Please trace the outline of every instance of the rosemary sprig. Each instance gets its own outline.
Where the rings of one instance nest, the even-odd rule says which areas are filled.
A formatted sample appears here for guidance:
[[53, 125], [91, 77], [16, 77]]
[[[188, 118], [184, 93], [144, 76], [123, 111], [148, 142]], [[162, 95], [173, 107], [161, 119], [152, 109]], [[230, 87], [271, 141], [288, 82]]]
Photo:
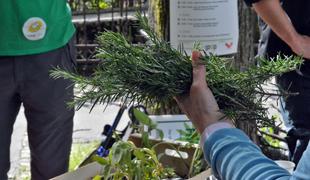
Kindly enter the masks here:
[[[90, 101], [94, 104], [101, 103], [101, 104], [110, 103], [117, 100], [121, 100], [129, 104], [133, 103], [154, 104], [164, 104], [173, 101], [173, 97], [182, 95], [188, 92], [190, 88], [192, 80], [192, 69], [190, 57], [171, 47], [169, 43], [163, 40], [158, 38], [148, 25], [147, 19], [139, 14], [137, 16], [143, 29], [148, 33], [151, 43], [140, 45], [131, 45], [123, 35], [113, 32], [105, 32], [100, 35], [98, 39], [100, 45], [97, 56], [102, 60], [92, 77], [85, 77], [67, 72], [58, 69], [52, 72], [52, 77], [57, 78], [61, 77], [71, 80], [76, 83], [81, 92], [81, 96], [76, 97], [74, 104], [77, 104], [80, 108], [86, 101]], [[267, 113], [267, 109], [262, 105], [265, 98], [262, 98], [267, 94], [261, 86], [267, 79], [295, 69], [300, 66], [302, 62], [301, 58], [291, 57], [283, 58], [279, 56], [274, 60], [260, 60], [260, 67], [254, 66], [245, 71], [241, 72], [233, 68], [227, 59], [205, 54], [201, 59], [206, 66], [208, 84], [214, 93], [220, 107], [226, 115], [233, 119], [248, 121], [256, 121], [262, 126], [272, 124], [272, 119], [268, 118]]]

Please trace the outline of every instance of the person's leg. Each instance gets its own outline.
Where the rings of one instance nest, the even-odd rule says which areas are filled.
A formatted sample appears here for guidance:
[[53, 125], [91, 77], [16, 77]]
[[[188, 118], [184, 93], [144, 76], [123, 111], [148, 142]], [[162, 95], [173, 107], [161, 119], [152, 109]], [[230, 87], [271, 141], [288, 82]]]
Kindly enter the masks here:
[[290, 156], [289, 158], [297, 164], [302, 154], [306, 147], [304, 141], [296, 139], [300, 139], [298, 129], [302, 128], [305, 131], [310, 131], [310, 123], [309, 119], [310, 115], [310, 78], [306, 76], [300, 74], [295, 71], [291, 71], [293, 72], [286, 73], [276, 79], [281, 89], [289, 92], [294, 94], [284, 99], [283, 99], [285, 103], [282, 104], [284, 108], [283, 112], [288, 112], [288, 116], [287, 116], [282, 119], [286, 120], [286, 124], [289, 124], [290, 126], [288, 133], [288, 144], [290, 151]]
[[25, 113], [28, 123], [28, 130], [29, 144], [31, 152], [31, 172], [32, 180], [46, 180], [66, 172], [68, 170], [69, 156], [71, 148], [72, 139], [73, 123], [74, 109], [68, 107], [66, 103], [73, 100], [73, 86], [71, 82], [67, 80], [61, 79], [54, 80], [49, 75], [50, 71], [55, 67], [59, 67], [71, 71], [74, 67], [74, 56], [70, 49], [73, 48], [73, 43], [56, 50], [42, 54], [23, 57], [20, 61], [23, 65], [25, 73], [24, 85], [22, 93], [23, 101], [25, 109]]
[[0, 180], [7, 180], [7, 173], [10, 167], [10, 151], [11, 135], [13, 130], [13, 126], [21, 104], [20, 98], [16, 91], [18, 87], [15, 80], [14, 58], [0, 57]]
[[305, 76], [301, 75], [294, 71], [291, 72], [287, 73], [286, 73], [281, 76], [277, 78], [277, 82], [280, 88], [283, 90], [287, 91], [292, 94], [284, 99], [285, 102], [284, 107], [288, 112], [288, 118], [289, 122], [293, 127], [298, 128], [302, 128], [309, 129], [310, 131], [310, 123], [309, 119], [310, 115], [310, 77]]

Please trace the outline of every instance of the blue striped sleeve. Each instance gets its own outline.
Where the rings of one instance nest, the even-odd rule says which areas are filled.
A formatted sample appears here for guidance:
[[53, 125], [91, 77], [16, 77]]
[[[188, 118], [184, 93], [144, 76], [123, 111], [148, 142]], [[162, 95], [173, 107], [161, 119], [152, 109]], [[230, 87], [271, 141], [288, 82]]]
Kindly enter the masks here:
[[279, 167], [276, 163], [264, 156], [260, 150], [242, 131], [235, 128], [228, 128], [215, 131], [206, 141], [203, 146], [205, 157], [211, 166], [213, 171], [214, 175], [224, 180], [277, 180], [283, 180], [290, 179], [291, 176], [288, 171]]

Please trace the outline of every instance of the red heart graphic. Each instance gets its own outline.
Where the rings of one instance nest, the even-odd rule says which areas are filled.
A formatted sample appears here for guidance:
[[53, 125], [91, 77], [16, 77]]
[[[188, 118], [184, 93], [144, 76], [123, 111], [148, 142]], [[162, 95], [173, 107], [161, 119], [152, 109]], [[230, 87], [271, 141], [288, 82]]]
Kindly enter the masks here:
[[233, 43], [232, 42], [228, 42], [224, 44], [226, 45], [225, 46], [230, 49], [233, 45]]

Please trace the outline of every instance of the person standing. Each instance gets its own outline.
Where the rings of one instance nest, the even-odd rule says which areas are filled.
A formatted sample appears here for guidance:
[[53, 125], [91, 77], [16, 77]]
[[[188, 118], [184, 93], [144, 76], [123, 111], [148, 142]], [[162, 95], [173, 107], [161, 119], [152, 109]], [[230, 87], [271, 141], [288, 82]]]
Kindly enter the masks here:
[[0, 180], [7, 180], [7, 173], [10, 167], [10, 150], [11, 136], [15, 120], [21, 106], [23, 104], [27, 121], [27, 128], [31, 157], [31, 176], [33, 180], [45, 180], [61, 174], [67, 171], [72, 140], [73, 123], [74, 109], [69, 109], [66, 103], [73, 99], [73, 86], [71, 82], [63, 79], [54, 80], [49, 75], [51, 69], [58, 67], [69, 71], [73, 71], [75, 66], [75, 55], [74, 38], [75, 28], [71, 21], [71, 11], [65, 0], [27, 0], [29, 1], [16, 0], [12, 1], [0, 0], [0, 15], [1, 19], [0, 32]]
[[288, 132], [288, 136], [287, 140], [290, 152], [290, 158], [297, 164], [308, 144], [310, 135], [310, 94], [309, 96], [310, 88], [310, 36], [310, 1], [306, 0], [297, 0], [299, 1], [285, 0], [280, 1], [278, 0], [245, 0], [246, 3], [254, 9], [263, 21], [259, 22], [261, 35], [258, 52], [259, 56], [270, 58], [274, 58], [278, 55], [284, 56], [299, 55], [305, 58], [305, 61], [299, 70], [289, 72], [277, 77], [277, 83], [282, 90], [288, 90], [289, 92], [298, 93], [298, 95], [292, 95], [282, 101], [284, 109], [288, 112], [288, 117], [283, 116], [284, 121], [292, 127]]

